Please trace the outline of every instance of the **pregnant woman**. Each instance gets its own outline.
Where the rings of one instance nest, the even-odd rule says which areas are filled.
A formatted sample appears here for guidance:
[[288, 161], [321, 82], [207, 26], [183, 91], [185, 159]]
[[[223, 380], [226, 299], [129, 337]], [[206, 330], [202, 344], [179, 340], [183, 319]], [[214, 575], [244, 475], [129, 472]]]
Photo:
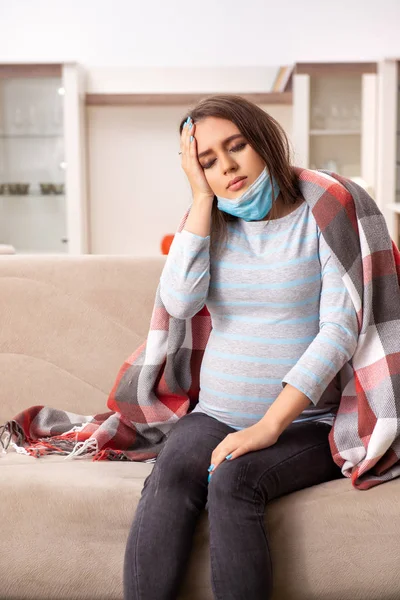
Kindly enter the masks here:
[[239, 96], [221, 95], [204, 98], [180, 124], [181, 164], [191, 186], [192, 204], [184, 228], [175, 235], [160, 280], [160, 295], [169, 314], [179, 319], [190, 319], [206, 304], [212, 318], [212, 328], [201, 365], [199, 398], [194, 410], [175, 422], [150, 475], [146, 478], [127, 542], [124, 567], [124, 600], [176, 600], [187, 564], [197, 520], [204, 508], [208, 509], [212, 588], [216, 600], [266, 600], [272, 596], [273, 572], [264, 517], [267, 503], [283, 495], [343, 476], [332, 458], [328, 438], [341, 397], [337, 375], [356, 349], [358, 335], [357, 316], [351, 299], [307, 202], [301, 196], [285, 133], [279, 124], [261, 108]]

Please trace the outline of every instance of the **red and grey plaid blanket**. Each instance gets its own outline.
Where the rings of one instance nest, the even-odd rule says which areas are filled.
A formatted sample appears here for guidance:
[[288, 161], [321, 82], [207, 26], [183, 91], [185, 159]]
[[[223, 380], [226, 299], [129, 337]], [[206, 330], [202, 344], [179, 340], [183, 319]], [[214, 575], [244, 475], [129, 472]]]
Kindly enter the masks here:
[[[400, 475], [400, 447], [399, 424], [400, 398], [400, 253], [390, 236], [383, 216], [373, 199], [357, 184], [336, 174], [297, 168], [301, 192], [331, 250], [332, 256], [352, 299], [358, 316], [359, 336], [355, 353], [340, 371], [341, 401], [329, 438], [332, 458], [355, 488], [365, 490]], [[158, 286], [147, 339], [124, 363], [118, 373], [107, 402], [108, 412], [89, 416], [79, 415], [44, 406], [35, 406], [25, 410], [3, 425], [0, 440], [5, 452], [10, 445], [18, 451], [37, 457], [47, 454], [62, 454], [69, 458], [90, 458], [98, 460], [154, 461], [166, 441], [170, 428], [178, 419], [192, 410], [198, 401], [200, 365], [211, 329], [211, 319], [206, 305], [191, 319], [177, 319], [168, 314], [161, 300]], [[182, 231], [190, 210], [189, 206], [177, 230]]]

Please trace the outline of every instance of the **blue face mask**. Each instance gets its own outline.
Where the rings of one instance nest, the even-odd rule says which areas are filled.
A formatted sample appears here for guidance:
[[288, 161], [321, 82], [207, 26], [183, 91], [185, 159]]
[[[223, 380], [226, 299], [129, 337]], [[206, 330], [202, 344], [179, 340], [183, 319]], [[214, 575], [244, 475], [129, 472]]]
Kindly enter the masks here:
[[[272, 208], [272, 188], [271, 181], [266, 166], [259, 176], [242, 195], [234, 200], [218, 196], [216, 196], [218, 201], [218, 209], [231, 215], [239, 217], [247, 221], [254, 221], [263, 219]], [[273, 178], [275, 199], [276, 199], [281, 189]]]

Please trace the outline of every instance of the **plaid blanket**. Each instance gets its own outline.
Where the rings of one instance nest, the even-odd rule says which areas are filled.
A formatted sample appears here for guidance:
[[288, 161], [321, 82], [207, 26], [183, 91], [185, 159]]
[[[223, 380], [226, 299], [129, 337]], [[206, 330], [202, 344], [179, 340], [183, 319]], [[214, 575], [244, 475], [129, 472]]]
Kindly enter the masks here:
[[[340, 371], [341, 397], [337, 415], [329, 436], [332, 458], [355, 488], [365, 490], [400, 475], [400, 439], [399, 435], [400, 369], [400, 252], [390, 237], [384, 218], [373, 199], [357, 184], [334, 173], [296, 168], [302, 194], [331, 250], [332, 256], [352, 299], [358, 316], [359, 336], [355, 353]], [[89, 416], [75, 414], [44, 406], [33, 406], [18, 414], [0, 429], [0, 440], [5, 452], [11, 444], [16, 450], [38, 458], [45, 454], [62, 454], [69, 458], [91, 458], [95, 460], [119, 460], [154, 462], [165, 442], [172, 425], [181, 417], [193, 409], [198, 400], [200, 366], [211, 328], [211, 318], [206, 305], [191, 319], [177, 319], [169, 315], [161, 301], [158, 285], [147, 338], [121, 366], [107, 401], [108, 412]], [[178, 231], [182, 231], [190, 210], [190, 206], [179, 224]]]

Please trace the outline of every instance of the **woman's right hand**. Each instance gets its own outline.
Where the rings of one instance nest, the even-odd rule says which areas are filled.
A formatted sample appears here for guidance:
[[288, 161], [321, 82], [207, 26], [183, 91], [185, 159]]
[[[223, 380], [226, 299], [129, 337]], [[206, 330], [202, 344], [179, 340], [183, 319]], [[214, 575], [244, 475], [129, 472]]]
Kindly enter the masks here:
[[[197, 155], [197, 142], [194, 136], [196, 126], [191, 119], [182, 129], [180, 148], [182, 153], [181, 156], [181, 165], [189, 181], [191, 187], [194, 200], [202, 199], [213, 200], [214, 198], [214, 193], [208, 184]], [[193, 123], [192, 129], [189, 129], [191, 123]], [[190, 142], [191, 135], [194, 139]]]

